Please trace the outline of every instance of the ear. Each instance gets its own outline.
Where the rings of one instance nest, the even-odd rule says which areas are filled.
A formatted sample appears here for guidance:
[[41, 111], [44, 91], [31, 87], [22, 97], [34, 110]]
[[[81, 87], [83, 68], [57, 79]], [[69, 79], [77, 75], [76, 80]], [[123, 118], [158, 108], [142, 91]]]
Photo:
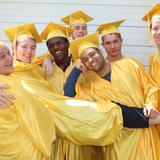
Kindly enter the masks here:
[[104, 48], [104, 42], [102, 40], [101, 44]]
[[68, 39], [66, 42], [66, 46], [69, 48], [70, 47], [70, 43]]
[[12, 54], [14, 57], [14, 50], [15, 52], [14, 47], [14, 46], [13, 44], [11, 50], [12, 48]]

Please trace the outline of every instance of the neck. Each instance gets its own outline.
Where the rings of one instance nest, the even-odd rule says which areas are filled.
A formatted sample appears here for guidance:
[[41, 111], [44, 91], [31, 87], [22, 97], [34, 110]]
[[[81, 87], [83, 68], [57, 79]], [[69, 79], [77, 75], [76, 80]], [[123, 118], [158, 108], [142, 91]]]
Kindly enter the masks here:
[[107, 62], [106, 61], [103, 67], [100, 71], [97, 72], [100, 77], [104, 77], [105, 76], [110, 72], [111, 72], [111, 64]]
[[61, 68], [63, 71], [64, 73], [65, 71], [70, 64], [71, 60], [71, 58], [72, 57], [68, 56], [66, 57], [62, 60], [55, 60], [55, 62], [59, 68]]
[[121, 53], [115, 56], [107, 56], [106, 59], [108, 61], [111, 63], [119, 60], [123, 58], [121, 57], [123, 57]]

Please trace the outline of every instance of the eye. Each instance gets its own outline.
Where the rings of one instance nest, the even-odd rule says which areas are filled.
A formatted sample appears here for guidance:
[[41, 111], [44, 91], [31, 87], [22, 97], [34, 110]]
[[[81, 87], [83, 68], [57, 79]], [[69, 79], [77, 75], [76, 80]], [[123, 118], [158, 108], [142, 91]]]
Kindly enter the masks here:
[[91, 52], [90, 55], [90, 57], [93, 57], [95, 54], [95, 52]]
[[79, 30], [80, 26], [79, 28], [78, 26], [73, 29], [78, 30]]
[[87, 31], [87, 27], [85, 25], [82, 29], [85, 31], [86, 29]]
[[37, 48], [34, 46], [32, 46], [31, 49], [34, 50]]
[[152, 28], [153, 31], [157, 31], [159, 28], [156, 26]]
[[0, 55], [0, 59], [1, 59], [5, 58], [5, 54], [1, 54], [3, 55]]
[[20, 46], [25, 49], [28, 47], [25, 45]]
[[88, 59], [87, 58], [83, 58], [82, 61], [82, 63], [86, 63]]

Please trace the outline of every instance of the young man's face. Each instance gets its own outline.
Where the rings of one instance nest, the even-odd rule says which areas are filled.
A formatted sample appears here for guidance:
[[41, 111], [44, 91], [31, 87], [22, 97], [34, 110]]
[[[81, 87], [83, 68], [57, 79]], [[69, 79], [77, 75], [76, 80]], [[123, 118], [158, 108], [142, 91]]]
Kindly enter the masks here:
[[8, 74], [12, 73], [13, 69], [13, 58], [10, 53], [8, 48], [5, 46], [0, 46], [0, 74], [4, 75], [8, 75]]
[[51, 53], [55, 60], [61, 61], [62, 60], [63, 62], [63, 58], [64, 59], [69, 56], [68, 55], [69, 44], [68, 40], [63, 37], [52, 37], [54, 38], [50, 38], [47, 42], [47, 46], [50, 53]]
[[118, 34], [111, 34], [104, 36], [102, 40], [102, 44], [107, 53], [107, 55], [111, 57], [115, 57], [120, 54], [121, 54], [122, 43], [122, 39], [120, 38]]
[[101, 70], [105, 65], [105, 60], [103, 56], [98, 49], [94, 48], [89, 48], [85, 50], [82, 54], [80, 58], [82, 62], [88, 70], [91, 70], [97, 72], [101, 71]]
[[157, 18], [157, 19], [152, 20], [152, 24], [151, 31], [152, 37], [154, 41], [156, 44], [156, 45], [160, 46], [160, 19]]
[[31, 38], [20, 38], [22, 39], [18, 40], [16, 48], [16, 56], [17, 60], [19, 60], [25, 63], [31, 63], [31, 62], [33, 59], [35, 55], [36, 49], [36, 41]]
[[75, 30], [74, 31], [72, 34], [72, 38], [73, 40], [86, 36], [88, 33], [87, 28], [87, 24], [75, 24], [70, 27]]

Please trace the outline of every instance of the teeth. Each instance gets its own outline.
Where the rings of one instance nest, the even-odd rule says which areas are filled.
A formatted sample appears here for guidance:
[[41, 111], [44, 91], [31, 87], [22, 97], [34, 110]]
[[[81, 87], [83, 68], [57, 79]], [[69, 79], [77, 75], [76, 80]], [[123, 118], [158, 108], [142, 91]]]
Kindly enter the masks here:
[[57, 51], [56, 54], [60, 54], [61, 52], [62, 51]]

